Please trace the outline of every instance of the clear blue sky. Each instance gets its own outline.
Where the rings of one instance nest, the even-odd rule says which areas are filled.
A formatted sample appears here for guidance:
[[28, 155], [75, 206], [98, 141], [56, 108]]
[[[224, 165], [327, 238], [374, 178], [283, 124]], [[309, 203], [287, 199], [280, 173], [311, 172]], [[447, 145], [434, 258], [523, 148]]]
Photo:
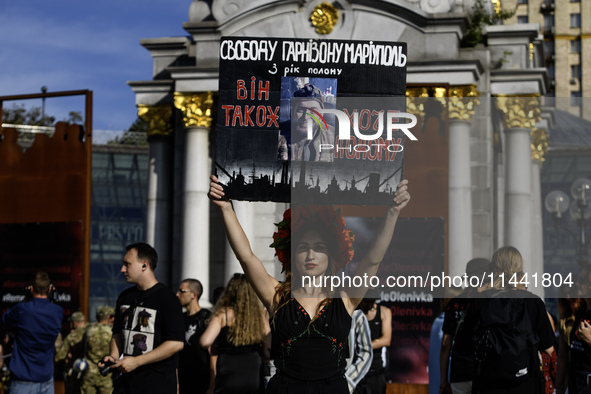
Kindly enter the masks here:
[[[0, 0], [0, 96], [21, 94], [40, 93], [42, 86], [47, 86], [49, 92], [88, 89], [94, 91], [93, 126], [94, 130], [126, 130], [137, 117], [134, 94], [126, 82], [132, 80], [152, 80], [152, 59], [148, 51], [139, 44], [140, 39], [189, 35], [181, 26], [188, 21], [189, 0]], [[69, 111], [84, 111], [83, 99], [54, 98], [46, 101], [46, 114], [56, 116], [57, 121], [66, 119]], [[41, 100], [32, 100], [24, 104], [41, 106]], [[12, 107], [12, 102], [5, 102], [4, 107]]]

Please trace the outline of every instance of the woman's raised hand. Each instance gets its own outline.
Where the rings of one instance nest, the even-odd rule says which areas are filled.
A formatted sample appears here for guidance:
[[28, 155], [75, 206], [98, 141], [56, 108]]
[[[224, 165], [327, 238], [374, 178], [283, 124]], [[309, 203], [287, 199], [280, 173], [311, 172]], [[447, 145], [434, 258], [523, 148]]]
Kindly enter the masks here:
[[398, 185], [397, 191], [395, 193], [394, 202], [397, 204], [391, 208], [399, 212], [407, 205], [411, 197], [408, 191], [408, 180], [404, 179]]
[[211, 175], [210, 178], [211, 182], [210, 183], [210, 188], [208, 194], [209, 199], [215, 204], [221, 208], [227, 207], [231, 203], [227, 200], [221, 200], [225, 194], [223, 191], [223, 187], [218, 183], [218, 179], [215, 175]]
[[[230, 206], [230, 202], [227, 200], [222, 200], [225, 194], [223, 191], [223, 187], [218, 183], [218, 178], [214, 175], [210, 176], [211, 181], [208, 196], [212, 202], [222, 208]], [[394, 200], [395, 204], [390, 208], [399, 213], [407, 205], [411, 197], [408, 191], [408, 180], [404, 179], [398, 185], [397, 192], [396, 190]]]

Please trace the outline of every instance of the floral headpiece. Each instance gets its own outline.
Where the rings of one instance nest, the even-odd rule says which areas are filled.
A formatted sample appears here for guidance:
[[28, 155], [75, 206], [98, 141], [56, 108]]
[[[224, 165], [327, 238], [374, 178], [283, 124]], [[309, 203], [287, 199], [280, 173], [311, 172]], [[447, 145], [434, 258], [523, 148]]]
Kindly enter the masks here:
[[283, 216], [283, 220], [276, 224], [278, 231], [273, 234], [273, 243], [269, 246], [275, 248], [277, 257], [282, 264], [284, 271], [287, 264], [290, 267], [291, 239], [291, 233], [297, 233], [304, 225], [316, 224], [324, 227], [329, 230], [336, 240], [336, 254], [333, 258], [335, 268], [337, 272], [346, 266], [352, 259], [354, 254], [353, 243], [355, 237], [351, 229], [347, 229], [345, 220], [340, 213], [339, 209], [335, 210], [330, 206], [314, 206], [298, 206], [294, 211], [292, 220], [292, 213], [291, 209], [286, 210]]

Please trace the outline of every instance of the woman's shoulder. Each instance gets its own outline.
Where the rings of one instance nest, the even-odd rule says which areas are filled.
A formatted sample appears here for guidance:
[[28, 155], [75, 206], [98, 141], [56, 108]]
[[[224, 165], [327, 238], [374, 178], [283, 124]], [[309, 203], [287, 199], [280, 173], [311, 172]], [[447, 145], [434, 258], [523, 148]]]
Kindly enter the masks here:
[[234, 316], [234, 311], [232, 307], [231, 306], [227, 306], [219, 309], [214, 312], [213, 316], [221, 321], [222, 325], [223, 326], [227, 325], [228, 320], [232, 320]]

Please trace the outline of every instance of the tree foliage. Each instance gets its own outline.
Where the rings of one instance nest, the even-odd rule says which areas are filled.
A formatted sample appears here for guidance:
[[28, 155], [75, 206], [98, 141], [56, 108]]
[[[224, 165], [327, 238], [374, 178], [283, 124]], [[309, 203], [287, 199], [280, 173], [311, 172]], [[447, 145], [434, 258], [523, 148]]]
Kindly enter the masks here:
[[516, 7], [512, 10], [501, 10], [497, 12], [490, 13], [486, 10], [484, 0], [476, 0], [472, 10], [472, 13], [470, 21], [470, 26], [463, 38], [462, 43], [462, 47], [474, 47], [478, 44], [483, 41], [483, 30], [488, 25], [494, 25], [510, 18], [516, 13]]
[[68, 118], [63, 120], [64, 121], [73, 124], [82, 124], [84, 120], [84, 119], [80, 111], [70, 111], [69, 114]]
[[16, 105], [18, 104], [14, 104], [9, 108], [3, 108], [2, 115], [2, 123], [22, 125], [45, 126], [53, 126], [55, 122], [55, 117], [47, 115], [43, 116], [41, 107], [32, 107], [27, 109], [24, 104]]
[[107, 142], [107, 144], [125, 145], [146, 146], [148, 145], [147, 136], [148, 127], [148, 123], [142, 118], [138, 117], [131, 125], [128, 129], [122, 133], [122, 135], [116, 137], [112, 140]]
[[[54, 116], [43, 115], [42, 107], [35, 106], [28, 108], [23, 104], [13, 104], [11, 107], [2, 109], [2, 123], [20, 125], [47, 126], [54, 126], [56, 121]], [[80, 111], [70, 111], [67, 118], [63, 119], [62, 121], [70, 123], [82, 124], [83, 120], [83, 117]]]

